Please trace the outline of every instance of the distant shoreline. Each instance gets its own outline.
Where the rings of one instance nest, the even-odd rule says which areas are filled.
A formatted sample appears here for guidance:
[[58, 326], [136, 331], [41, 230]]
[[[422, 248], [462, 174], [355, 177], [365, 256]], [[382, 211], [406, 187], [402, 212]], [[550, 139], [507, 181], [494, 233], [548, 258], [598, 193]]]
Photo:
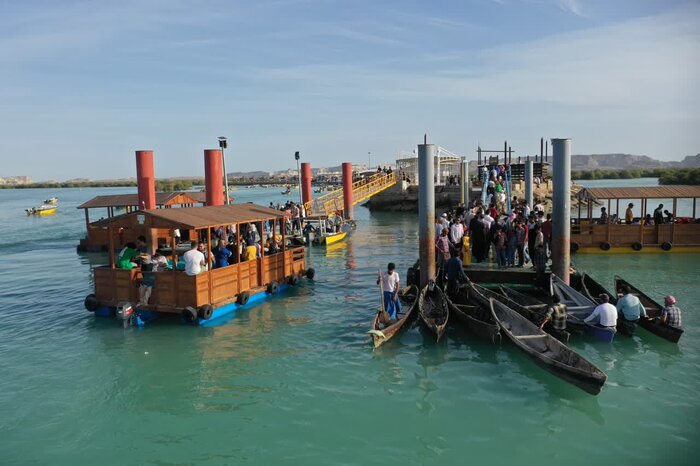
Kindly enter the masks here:
[[[630, 170], [609, 169], [603, 170], [573, 170], [571, 174], [572, 180], [623, 179], [658, 178], [660, 185], [700, 185], [700, 168], [656, 168], [654, 169]], [[111, 187], [137, 187], [136, 180], [75, 181], [57, 182], [42, 182], [11, 185], [0, 185], [0, 189], [46, 189]], [[173, 178], [156, 180], [156, 191], [183, 191], [192, 190], [194, 186], [204, 186], [204, 178]], [[284, 178], [280, 179], [268, 177], [264, 178], [229, 178], [229, 185], [236, 186], [263, 185], [277, 186], [290, 185], [295, 188], [298, 182], [295, 178]], [[323, 183], [327, 184], [341, 184], [339, 183]]]

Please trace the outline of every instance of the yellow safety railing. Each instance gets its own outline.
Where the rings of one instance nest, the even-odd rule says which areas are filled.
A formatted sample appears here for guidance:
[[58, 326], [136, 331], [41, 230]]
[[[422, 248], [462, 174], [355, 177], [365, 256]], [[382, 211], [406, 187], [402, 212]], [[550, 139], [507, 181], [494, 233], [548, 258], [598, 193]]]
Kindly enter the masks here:
[[[366, 200], [372, 196], [394, 185], [397, 180], [394, 172], [388, 174], [382, 173], [377, 173], [367, 178], [357, 181], [352, 184], [353, 196], [353, 204], [357, 204]], [[304, 204], [304, 208], [307, 216], [322, 214], [329, 215], [343, 209], [343, 189], [339, 188]]]

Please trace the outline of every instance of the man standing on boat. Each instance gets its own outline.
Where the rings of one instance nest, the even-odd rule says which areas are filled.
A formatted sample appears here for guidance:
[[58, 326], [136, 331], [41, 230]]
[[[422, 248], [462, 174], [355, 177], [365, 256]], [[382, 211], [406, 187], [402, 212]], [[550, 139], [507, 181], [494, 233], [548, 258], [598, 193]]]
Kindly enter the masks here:
[[566, 305], [560, 302], [559, 296], [555, 293], [552, 297], [552, 304], [548, 308], [544, 320], [540, 323], [539, 329], [542, 330], [545, 324], [551, 321], [552, 327], [557, 330], [566, 330], [566, 322], [567, 318]]
[[464, 272], [463, 268], [464, 266], [462, 260], [460, 259], [458, 250], [453, 249], [451, 252], [452, 257], [447, 262], [445, 267], [447, 278], [447, 289], [448, 293], [456, 292], [460, 284], [465, 282], [469, 279]]
[[633, 203], [629, 203], [625, 213], [625, 218], [626, 224], [631, 225], [634, 223], [634, 214], [633, 209], [634, 205]]
[[377, 284], [381, 284], [383, 292], [384, 309], [392, 319], [396, 319], [399, 312], [401, 312], [401, 304], [398, 296], [398, 292], [400, 288], [400, 281], [398, 273], [395, 270], [395, 263], [389, 263], [386, 271], [380, 274], [377, 281]]

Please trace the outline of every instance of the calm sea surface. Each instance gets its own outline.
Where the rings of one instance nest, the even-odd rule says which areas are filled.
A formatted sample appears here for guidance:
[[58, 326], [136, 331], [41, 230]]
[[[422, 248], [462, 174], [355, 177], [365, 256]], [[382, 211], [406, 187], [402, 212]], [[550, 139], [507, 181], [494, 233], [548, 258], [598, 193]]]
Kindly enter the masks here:
[[[377, 269], [394, 260], [402, 277], [417, 256], [416, 215], [372, 212], [356, 206], [357, 230], [345, 243], [329, 248], [311, 248], [309, 262], [317, 271], [316, 280], [237, 315], [234, 319], [212, 328], [194, 328], [159, 321], [143, 329], [123, 329], [114, 320], [96, 319], [83, 308], [83, 298], [92, 291], [90, 267], [107, 261], [102, 254], [76, 254], [76, 245], [84, 230], [84, 216], [74, 207], [96, 195], [134, 192], [129, 189], [66, 189], [62, 190], [0, 190], [0, 464], [121, 464], [459, 464], [498, 465], [697, 464], [700, 417], [697, 395], [700, 384], [700, 290], [700, 255], [573, 256], [576, 265], [610, 287], [614, 274], [620, 274], [657, 298], [673, 292], [684, 312], [685, 335], [677, 346], [643, 332], [631, 339], [619, 336], [611, 346], [577, 338], [570, 345], [608, 373], [610, 379], [596, 398], [542, 371], [505, 341], [500, 347], [486, 344], [457, 329], [449, 329], [446, 341], [436, 344], [414, 327], [382, 349], [373, 352], [366, 332], [380, 299], [375, 283]], [[234, 191], [237, 202], [284, 201], [278, 188]], [[49, 218], [25, 217], [24, 210], [56, 194], [60, 199], [59, 213]]]

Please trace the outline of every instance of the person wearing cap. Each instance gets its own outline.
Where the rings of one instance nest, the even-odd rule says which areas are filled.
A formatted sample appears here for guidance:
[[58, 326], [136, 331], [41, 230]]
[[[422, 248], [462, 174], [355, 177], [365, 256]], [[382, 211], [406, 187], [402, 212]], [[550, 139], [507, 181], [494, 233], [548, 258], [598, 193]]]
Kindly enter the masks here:
[[397, 314], [401, 312], [401, 304], [398, 296], [398, 292], [400, 288], [400, 280], [398, 272], [395, 271], [395, 264], [390, 262], [387, 267], [388, 270], [378, 275], [377, 284], [381, 281], [383, 294], [384, 309], [392, 319], [397, 319]]
[[664, 298], [665, 306], [659, 319], [663, 323], [671, 327], [681, 329], [682, 327], [681, 311], [676, 305], [676, 300], [674, 296], [670, 295]]
[[644, 307], [641, 303], [638, 297], [631, 294], [631, 290], [628, 285], [624, 285], [620, 288], [623, 296], [617, 301], [616, 309], [621, 313], [621, 317], [628, 322], [637, 322], [641, 317], [648, 318]]
[[589, 316], [584, 319], [585, 322], [592, 322], [601, 327], [615, 328], [617, 324], [618, 313], [616, 307], [609, 302], [610, 298], [607, 293], [604, 293], [599, 296], [601, 303], [593, 311]]

